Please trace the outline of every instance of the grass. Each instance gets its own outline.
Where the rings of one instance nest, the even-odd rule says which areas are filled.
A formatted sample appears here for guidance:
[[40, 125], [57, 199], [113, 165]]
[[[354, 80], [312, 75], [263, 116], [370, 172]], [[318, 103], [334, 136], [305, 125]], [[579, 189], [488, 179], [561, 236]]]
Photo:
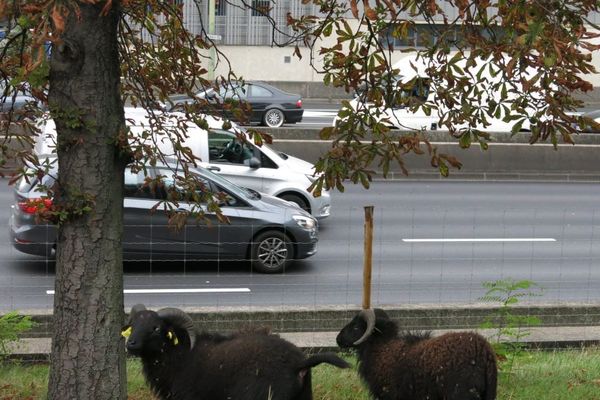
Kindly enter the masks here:
[[[525, 352], [516, 358], [510, 371], [500, 371], [499, 400], [529, 400], [533, 399], [556, 400], [600, 400], [600, 348], [549, 352]], [[45, 398], [48, 373], [48, 365], [39, 365], [6, 363], [0, 366], [0, 400], [32, 400]], [[323, 365], [313, 369], [313, 391], [315, 400], [370, 400], [368, 393], [356, 374], [356, 369], [348, 370], [340, 370], [330, 366]], [[128, 363], [128, 400], [153, 399], [144, 381], [139, 362], [131, 359]], [[351, 357], [349, 361], [355, 364], [355, 360]]]

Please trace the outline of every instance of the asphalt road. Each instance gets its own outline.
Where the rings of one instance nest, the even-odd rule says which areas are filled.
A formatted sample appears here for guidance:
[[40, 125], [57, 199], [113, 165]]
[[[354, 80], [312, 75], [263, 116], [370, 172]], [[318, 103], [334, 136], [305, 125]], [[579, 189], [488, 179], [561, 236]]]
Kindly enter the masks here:
[[340, 107], [340, 100], [335, 100], [331, 101], [314, 99], [306, 99], [303, 104], [304, 112], [302, 121], [298, 123], [283, 125], [286, 127], [309, 128], [321, 128], [327, 126], [331, 126], [333, 122], [333, 119], [337, 113]]
[[[284, 274], [276, 276], [253, 274], [245, 263], [206, 262], [202, 261], [133, 262], [125, 265], [126, 306], [141, 302], [156, 306], [176, 305], [180, 306], [237, 307], [270, 306], [274, 307], [297, 306], [316, 307], [326, 305], [353, 306], [361, 304], [364, 205], [375, 205], [372, 300], [374, 305], [475, 303], [483, 293], [482, 282], [504, 278], [531, 279], [545, 288], [543, 296], [532, 298], [531, 302], [600, 302], [600, 206], [600, 185], [582, 183], [394, 181], [374, 183], [369, 191], [348, 185], [346, 193], [333, 193], [333, 215], [322, 223], [318, 254], [309, 259], [297, 262]], [[4, 227], [0, 232], [0, 309], [51, 309], [54, 272], [54, 262], [16, 252], [8, 242], [6, 225], [12, 193], [3, 180], [0, 195], [0, 219]]]
[[[307, 128], [321, 128], [332, 125], [335, 116], [341, 105], [341, 100], [337, 99], [332, 100], [322, 99], [305, 99], [303, 102], [303, 107], [305, 110], [302, 121], [300, 123], [283, 125], [286, 127]], [[597, 104], [590, 104], [578, 110], [580, 112], [592, 111], [598, 109]]]

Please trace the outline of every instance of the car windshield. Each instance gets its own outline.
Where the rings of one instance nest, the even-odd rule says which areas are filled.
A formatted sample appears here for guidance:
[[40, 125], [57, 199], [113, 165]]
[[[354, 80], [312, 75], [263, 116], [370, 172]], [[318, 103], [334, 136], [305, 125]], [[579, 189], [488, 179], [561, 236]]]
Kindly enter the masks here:
[[202, 170], [200, 175], [212, 181], [221, 188], [235, 195], [244, 199], [255, 199], [258, 197], [250, 191], [244, 188], [238, 186], [223, 177], [208, 170]]

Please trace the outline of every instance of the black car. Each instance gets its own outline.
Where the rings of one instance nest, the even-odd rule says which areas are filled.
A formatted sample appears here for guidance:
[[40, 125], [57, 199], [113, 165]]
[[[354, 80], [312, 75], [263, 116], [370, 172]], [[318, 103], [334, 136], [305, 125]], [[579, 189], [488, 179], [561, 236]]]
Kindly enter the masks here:
[[[251, 106], [252, 110], [250, 117], [250, 123], [257, 123], [271, 127], [279, 127], [286, 123], [296, 123], [301, 121], [303, 115], [302, 100], [300, 95], [288, 93], [263, 82], [245, 82], [243, 85], [235, 82], [229, 82], [220, 86], [220, 90], [217, 93], [213, 88], [197, 93], [198, 98], [205, 99], [211, 104], [223, 104], [231, 100], [235, 100], [247, 103]], [[180, 104], [192, 102], [190, 98], [185, 98], [174, 101], [174, 109], [177, 109]]]

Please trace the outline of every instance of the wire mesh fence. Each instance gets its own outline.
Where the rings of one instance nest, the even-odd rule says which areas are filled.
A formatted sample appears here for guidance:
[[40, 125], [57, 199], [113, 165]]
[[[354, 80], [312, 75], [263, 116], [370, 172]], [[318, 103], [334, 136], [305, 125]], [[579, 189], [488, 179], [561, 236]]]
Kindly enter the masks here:
[[[124, 268], [125, 301], [127, 311], [134, 303], [143, 303], [152, 308], [175, 306], [191, 311], [199, 326], [210, 330], [228, 331], [247, 326], [271, 326], [274, 331], [292, 334], [303, 332], [308, 343], [333, 343], [334, 333], [360, 309], [363, 287], [363, 204], [375, 204], [371, 305], [389, 310], [406, 329], [474, 329], [501, 306], [500, 302], [482, 301], [486, 291], [484, 282], [528, 280], [536, 284], [535, 296], [517, 296], [518, 303], [512, 306], [515, 314], [540, 316], [543, 326], [560, 329], [561, 340], [600, 340], [600, 271], [597, 266], [600, 256], [598, 219], [600, 211], [595, 205], [598, 190], [594, 184], [553, 183], [407, 182], [376, 182], [369, 191], [350, 186], [345, 194], [334, 193], [331, 217], [320, 221], [317, 254], [292, 262], [280, 274], [265, 274], [255, 271], [246, 257], [207, 256], [187, 250], [201, 243], [176, 242], [184, 250], [177, 254], [156, 252], [162, 239], [155, 237], [145, 244], [149, 254], [126, 257]], [[10, 237], [7, 211], [13, 201], [8, 187], [0, 199], [4, 205], [3, 251], [0, 255], [0, 305], [3, 311], [16, 309], [28, 313], [50, 314], [53, 302], [55, 264], [52, 257], [27, 255], [15, 249]], [[148, 232], [169, 235], [173, 228], [150, 224]], [[183, 230], [208, 229], [231, 233], [231, 227], [188, 226]], [[220, 237], [214, 246], [240, 242], [239, 237]], [[249, 239], [244, 245], [250, 249], [255, 243]]]

